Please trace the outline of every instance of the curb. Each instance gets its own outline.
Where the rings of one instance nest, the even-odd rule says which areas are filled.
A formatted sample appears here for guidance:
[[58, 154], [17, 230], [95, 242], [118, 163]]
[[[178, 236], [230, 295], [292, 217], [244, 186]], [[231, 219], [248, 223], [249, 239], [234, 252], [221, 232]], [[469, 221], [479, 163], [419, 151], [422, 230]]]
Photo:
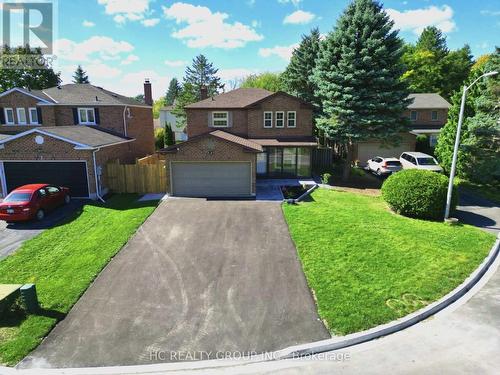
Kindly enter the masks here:
[[289, 347], [271, 353], [261, 354], [245, 360], [234, 360], [220, 359], [192, 362], [163, 363], [146, 365], [78, 368], [43, 368], [23, 369], [9, 368], [0, 366], [0, 374], [4, 375], [37, 374], [35, 375], [62, 374], [71, 375], [86, 374], [161, 374], [171, 371], [188, 371], [222, 369], [229, 366], [234, 367], [290, 359], [294, 359], [342, 349], [377, 339], [403, 330], [425, 320], [448, 307], [466, 295], [484, 276], [500, 255], [500, 233], [486, 258], [466, 280], [452, 291], [437, 301], [420, 310], [395, 321], [372, 328], [368, 330], [337, 338], [328, 339], [316, 342]]

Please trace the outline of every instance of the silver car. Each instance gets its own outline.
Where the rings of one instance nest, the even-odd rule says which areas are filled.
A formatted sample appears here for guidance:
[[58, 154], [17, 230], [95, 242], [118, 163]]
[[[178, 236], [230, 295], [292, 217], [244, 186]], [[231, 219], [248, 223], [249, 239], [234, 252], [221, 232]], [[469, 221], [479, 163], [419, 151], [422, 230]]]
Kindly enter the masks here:
[[427, 170], [442, 173], [443, 169], [439, 164], [435, 158], [427, 154], [419, 152], [405, 152], [401, 154], [399, 161], [400, 161], [403, 169], [414, 169]]
[[400, 161], [396, 158], [386, 158], [377, 156], [377, 157], [371, 159], [367, 161], [367, 169], [372, 172], [376, 173], [379, 176], [388, 175], [398, 171], [402, 169]]

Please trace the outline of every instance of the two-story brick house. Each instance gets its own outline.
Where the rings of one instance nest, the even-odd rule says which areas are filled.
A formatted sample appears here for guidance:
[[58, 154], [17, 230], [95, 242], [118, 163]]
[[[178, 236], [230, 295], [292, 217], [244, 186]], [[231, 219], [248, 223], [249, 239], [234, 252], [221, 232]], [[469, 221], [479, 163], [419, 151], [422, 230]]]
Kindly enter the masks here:
[[309, 177], [311, 173], [311, 148], [318, 147], [313, 132], [312, 106], [304, 101], [282, 92], [274, 93], [263, 89], [241, 88], [186, 106], [188, 141], [165, 149], [169, 190], [172, 195], [185, 196], [255, 196], [256, 177]]
[[119, 160], [126, 163], [154, 152], [154, 139], [152, 109], [151, 84], [147, 81], [144, 85], [146, 104], [89, 84], [70, 84], [43, 90], [30, 90], [15, 88], [0, 94], [0, 195], [4, 196], [13, 189], [21, 185], [35, 182], [56, 184], [69, 187], [73, 196], [96, 198], [106, 193], [105, 166], [109, 160]]
[[404, 117], [408, 119], [410, 124], [407, 132], [401, 134], [401, 141], [399, 145], [390, 147], [384, 147], [379, 140], [371, 140], [364, 142], [359, 142], [355, 148], [355, 159], [359, 161], [360, 165], [365, 165], [367, 160], [376, 156], [387, 157], [399, 157], [402, 152], [415, 150], [417, 135], [425, 135], [429, 137], [430, 148], [435, 146], [441, 129], [447, 121], [448, 111], [451, 106], [445, 99], [438, 94], [434, 93], [417, 93], [415, 94], [410, 94], [409, 98], [413, 100], [404, 113]]

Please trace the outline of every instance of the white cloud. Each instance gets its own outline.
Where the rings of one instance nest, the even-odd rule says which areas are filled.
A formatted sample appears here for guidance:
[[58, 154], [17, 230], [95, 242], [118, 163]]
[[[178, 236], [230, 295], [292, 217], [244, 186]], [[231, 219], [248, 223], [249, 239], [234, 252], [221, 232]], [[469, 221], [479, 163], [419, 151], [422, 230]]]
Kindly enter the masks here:
[[258, 34], [253, 28], [240, 22], [229, 23], [225, 21], [229, 18], [229, 14], [218, 12], [213, 12], [207, 7], [201, 6], [197, 6], [187, 3], [177, 2], [168, 7], [163, 7], [164, 14], [167, 19], [174, 19], [177, 24], [188, 24], [172, 33], [172, 37], [186, 41], [187, 47], [194, 48], [202, 48], [206, 47], [225, 48], [230, 49], [244, 46], [249, 42], [262, 40], [263, 36]]
[[286, 61], [289, 61], [291, 57], [293, 52], [299, 45], [300, 44], [296, 43], [288, 46], [278, 46], [280, 45], [270, 48], [260, 48], [258, 52], [260, 56], [265, 57], [265, 58], [270, 57], [274, 55], [277, 56]]
[[96, 61], [96, 59], [111, 60], [116, 60], [120, 59], [121, 55], [125, 53], [129, 53], [134, 50], [134, 46], [127, 42], [123, 41], [116, 41], [111, 38], [102, 36], [94, 36], [82, 42], [77, 42], [67, 39], [61, 39], [55, 42], [55, 46], [56, 54], [60, 60], [83, 62], [92, 61]]
[[403, 31], [412, 31], [418, 35], [422, 32], [425, 27], [430, 26], [434, 26], [446, 33], [454, 31], [456, 29], [456, 25], [453, 19], [453, 9], [447, 5], [443, 5], [442, 7], [432, 6], [425, 8], [402, 11], [403, 12], [393, 9], [387, 9], [386, 12], [395, 23], [394, 27]]
[[285, 4], [291, 3], [292, 4], [296, 7], [300, 4], [302, 0], [278, 0], [278, 3]]
[[150, 0], [98, 0], [98, 4], [105, 6], [105, 13], [109, 15], [114, 15], [113, 20], [119, 24], [123, 24], [127, 21], [137, 21], [145, 19], [145, 15], [149, 13], [149, 6]]
[[150, 19], [146, 19], [141, 21], [142, 24], [146, 27], [152, 27], [157, 25], [160, 21], [160, 19], [158, 18], [154, 18]]
[[165, 59], [164, 64], [170, 67], [182, 67], [187, 65], [187, 61], [181, 60], [166, 60]]
[[283, 21], [284, 24], [306, 24], [312, 21], [315, 17], [316, 16], [312, 13], [307, 11], [298, 10], [286, 16]]
[[171, 77], [165, 75], [161, 75], [157, 72], [153, 70], [144, 70], [123, 74], [119, 79], [111, 80], [103, 86], [108, 89], [123, 95], [134, 96], [144, 92], [143, 85], [145, 78], [149, 78], [152, 84], [153, 96], [156, 99], [164, 95], [168, 87]]
[[132, 64], [132, 63], [140, 60], [140, 59], [137, 55], [131, 54], [130, 54], [123, 61], [122, 59], [121, 65], [128, 65]]
[[82, 26], [90, 28], [95, 26], [95, 23], [91, 21], [85, 20], [82, 22]]

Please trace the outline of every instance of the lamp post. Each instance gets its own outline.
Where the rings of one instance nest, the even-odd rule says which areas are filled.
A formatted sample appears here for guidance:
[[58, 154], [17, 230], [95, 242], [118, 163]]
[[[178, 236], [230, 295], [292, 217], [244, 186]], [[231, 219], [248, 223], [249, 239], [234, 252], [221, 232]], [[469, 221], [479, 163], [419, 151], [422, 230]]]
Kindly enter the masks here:
[[448, 187], [447, 196], [446, 206], [444, 219], [445, 221], [449, 220], [453, 187], [453, 183], [455, 175], [459, 144], [460, 144], [461, 129], [463, 121], [464, 111], [465, 104], [467, 91], [478, 81], [482, 78], [498, 74], [497, 70], [483, 74], [475, 80], [468, 86], [464, 85], [460, 108], [459, 117], [456, 136], [453, 155]]

